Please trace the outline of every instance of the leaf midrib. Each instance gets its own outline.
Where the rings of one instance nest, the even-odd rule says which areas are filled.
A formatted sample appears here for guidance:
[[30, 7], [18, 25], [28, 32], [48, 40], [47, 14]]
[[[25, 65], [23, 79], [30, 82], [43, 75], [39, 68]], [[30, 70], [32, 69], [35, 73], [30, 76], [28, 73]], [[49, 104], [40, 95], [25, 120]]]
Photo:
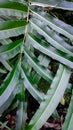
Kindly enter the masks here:
[[[59, 78], [57, 85], [58, 86], [60, 82], [59, 82], [61, 79], [63, 75], [65, 70], [63, 65], [63, 71], [62, 69], [61, 76]], [[52, 98], [48, 99], [50, 100], [49, 105], [53, 99], [55, 94], [53, 94], [54, 95], [50, 97]], [[47, 107], [46, 106], [47, 106], [48, 102], [47, 103], [45, 107], [43, 110], [42, 113], [44, 113], [45, 108], [47, 109]], [[34, 124], [36, 125], [37, 121], [38, 123], [38, 118], [37, 120]], [[55, 88], [56, 91], [55, 92], [56, 94], [56, 92], [58, 88], [57, 86], [57, 89]], [[40, 119], [43, 114], [42, 114], [41, 115], [39, 119], [40, 121]], [[35, 127], [35, 126], [34, 125], [34, 127]], [[31, 128], [31, 130], [32, 130], [32, 129]]]
[[[34, 27], [35, 25], [36, 29], [38, 28], [41, 32], [41, 35], [43, 31], [43, 34], [48, 38], [45, 39], [49, 42], [50, 46], [51, 45], [59, 50], [61, 49], [59, 48], [63, 48], [64, 49], [63, 52], [66, 51], [68, 54], [68, 52], [72, 54], [73, 56], [73, 53], [71, 52], [63, 46], [62, 46], [58, 43], [59, 42], [54, 39], [55, 38], [51, 38], [51, 36], [46, 33], [43, 29], [40, 29], [42, 28], [36, 25], [38, 24], [34, 25], [36, 24], [34, 23], [30, 20], [30, 22]], [[49, 38], [51, 41], [51, 42], [48, 41], [50, 40], [46, 39]], [[53, 41], [53, 43], [56, 42], [54, 43], [56, 44], [52, 44]]]
[[[62, 31], [65, 33], [63, 34], [68, 33], [69, 36], [70, 34], [73, 38], [73, 35], [62, 28], [61, 28], [52, 22], [49, 21], [38, 13], [37, 13], [32, 10], [31, 11], [32, 13], [37, 15], [43, 20], [46, 22], [51, 24], [51, 28], [53, 24], [54, 27], [55, 25], [58, 30], [62, 30]], [[59, 32], [60, 32], [61, 31], [59, 31]]]
[[[20, 43], [12, 47], [10, 46], [11, 47], [7, 50], [2, 52], [0, 52], [0, 56], [2, 54], [8, 53], [13, 50], [15, 49], [23, 43], [21, 41]], [[8, 45], [7, 44], [7, 46], [8, 46]]]
[[[43, 71], [44, 71], [45, 75], [48, 79], [49, 80], [51, 81], [52, 79], [52, 77], [47, 75], [50, 73], [47, 74], [43, 69], [42, 71], [41, 67], [40, 66], [36, 64], [33, 60], [30, 59], [29, 55], [26, 54], [30, 61], [38, 68], [41, 73], [43, 73]], [[33, 68], [35, 69], [34, 66]], [[25, 53], [25, 52], [24, 51], [24, 53]], [[48, 70], [47, 69], [47, 71], [48, 71]], [[39, 73], [39, 72], [38, 71], [38, 73]]]

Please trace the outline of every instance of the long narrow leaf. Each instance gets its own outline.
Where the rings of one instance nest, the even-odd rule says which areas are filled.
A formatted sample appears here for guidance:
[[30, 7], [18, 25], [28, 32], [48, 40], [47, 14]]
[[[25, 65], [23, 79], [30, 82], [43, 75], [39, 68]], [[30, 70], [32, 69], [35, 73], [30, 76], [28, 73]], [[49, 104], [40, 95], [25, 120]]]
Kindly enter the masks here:
[[37, 111], [31, 120], [27, 128], [25, 129], [28, 130], [39, 130], [46, 121], [51, 115], [53, 113], [62, 97], [67, 86], [69, 78], [70, 78], [71, 71], [69, 69], [62, 65], [61, 64], [56, 75], [51, 85], [49, 90], [48, 91], [41, 104], [40, 105], [39, 109]]
[[[44, 37], [45, 37], [46, 41], [48, 41], [48, 44], [50, 44], [59, 50], [63, 50], [61, 51], [65, 52], [70, 55], [73, 56], [73, 47], [71, 52], [71, 50], [68, 49], [70, 48], [67, 48], [63, 45], [68, 44], [57, 34], [55, 33], [57, 32], [55, 32], [46, 26], [40, 21], [38, 19], [38, 21], [35, 19], [34, 19], [31, 21], [30, 22], [32, 26], [30, 27], [35, 29], [33, 30], [35, 30]], [[73, 33], [72, 35], [72, 40], [73, 38]], [[62, 45], [62, 43], [63, 43], [63, 44]]]
[[15, 130], [24, 130], [25, 126], [24, 122], [26, 117], [25, 113], [26, 115], [25, 110], [25, 103], [21, 102], [19, 102], [18, 106], [17, 115], [16, 126]]
[[[13, 91], [11, 94], [2, 106], [0, 106], [0, 114], [1, 114], [9, 107], [13, 100], [15, 96], [15, 93]], [[14, 89], [14, 91], [15, 91], [15, 90]]]
[[49, 26], [54, 30], [64, 35], [72, 40], [73, 40], [73, 27], [71, 25], [67, 24], [66, 23], [62, 21], [57, 18], [52, 17], [50, 14], [46, 13], [43, 12], [43, 13], [40, 11], [36, 12], [32, 10], [31, 10], [33, 14], [33, 17], [37, 18], [45, 23]]
[[17, 36], [21, 34], [24, 34], [25, 30], [25, 27], [27, 23], [26, 22], [26, 21], [21, 20], [19, 21], [8, 21], [0, 22], [0, 39], [7, 38], [14, 36]]
[[36, 57], [32, 57], [28, 51], [24, 48], [24, 51], [25, 55], [27, 58], [28, 63], [32, 66], [37, 73], [40, 73], [38, 74], [42, 76], [40, 77], [42, 77], [49, 82], [51, 82], [53, 78], [53, 76], [51, 72], [47, 69], [44, 67], [43, 69], [43, 67], [39, 65], [39, 62]]
[[56, 49], [51, 46], [50, 47], [47, 43], [43, 42], [38, 38], [31, 34], [29, 36], [29, 41], [31, 45], [32, 43], [32, 46], [41, 52], [54, 59], [57, 60], [62, 63], [72, 68], [73, 68], [73, 57], [72, 57], [61, 51]]
[[72, 130], [73, 128], [73, 91], [72, 93], [71, 102], [70, 103], [67, 115], [63, 126], [62, 130]]
[[10, 71], [12, 70], [12, 68], [9, 62], [10, 61], [7, 61], [3, 59], [0, 58], [0, 61], [7, 70]]
[[31, 82], [29, 78], [29, 77], [26, 76], [26, 73], [24, 67], [22, 67], [22, 77], [24, 81], [23, 80], [24, 84], [25, 87], [33, 97], [40, 103], [43, 99], [44, 96], [43, 93], [42, 93], [35, 88]]
[[48, 67], [50, 63], [51, 59], [50, 61], [50, 57], [49, 59], [48, 57], [43, 55], [44, 54], [40, 54], [38, 58], [38, 59], [40, 63], [39, 64], [45, 67]]
[[2, 15], [13, 16], [17, 16], [26, 17], [28, 11], [28, 7], [25, 5], [21, 3], [15, 2], [17, 1], [14, 2], [10, 1], [6, 1], [0, 0], [0, 17]]
[[32, 0], [31, 1], [31, 5], [36, 5], [44, 7], [48, 7], [48, 6], [60, 9], [61, 9], [65, 10], [63, 9], [68, 10], [73, 10], [73, 2], [63, 1], [65, 0], [58, 0], [60, 1], [56, 0], [48, 0], [50, 1], [46, 0], [45, 1], [43, 0], [42, 1], [41, 3], [40, 0], [34, 0], [36, 1]]
[[24, 130], [25, 126], [25, 124], [27, 117], [26, 110], [27, 106], [25, 100], [25, 91], [24, 86], [22, 82], [20, 82], [19, 85], [18, 89], [19, 87], [18, 100], [18, 106], [17, 111], [16, 122], [16, 126], [15, 130]]
[[0, 107], [6, 102], [13, 91], [18, 81], [19, 77], [20, 63], [20, 59], [15, 66], [9, 74], [8, 76], [2, 85], [1, 84], [0, 91]]
[[2, 45], [6, 45], [12, 43], [12, 40], [10, 39], [1, 39], [0, 42]]
[[20, 49], [23, 42], [23, 39], [19, 39], [21, 40], [17, 40], [16, 42], [9, 43], [11, 44], [1, 46], [0, 49], [0, 55], [1, 59], [3, 59], [7, 60], [12, 58], [21, 51], [20, 50]]

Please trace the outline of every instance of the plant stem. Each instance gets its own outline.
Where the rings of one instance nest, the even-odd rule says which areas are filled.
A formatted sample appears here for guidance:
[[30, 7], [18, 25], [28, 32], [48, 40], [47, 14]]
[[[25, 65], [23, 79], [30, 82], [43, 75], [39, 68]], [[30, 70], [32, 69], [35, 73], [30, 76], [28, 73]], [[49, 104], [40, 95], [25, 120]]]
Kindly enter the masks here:
[[0, 120], [0, 125], [8, 129], [8, 130], [12, 130], [4, 123], [3, 124]]

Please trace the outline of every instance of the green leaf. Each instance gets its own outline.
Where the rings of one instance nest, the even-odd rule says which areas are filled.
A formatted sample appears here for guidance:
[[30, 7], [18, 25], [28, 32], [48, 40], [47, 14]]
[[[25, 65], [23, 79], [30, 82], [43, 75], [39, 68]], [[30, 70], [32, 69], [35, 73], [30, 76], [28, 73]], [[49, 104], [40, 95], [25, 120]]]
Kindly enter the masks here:
[[39, 64], [43, 66], [48, 68], [49, 65], [51, 60], [50, 58], [42, 54], [40, 54], [38, 58], [39, 62]]
[[73, 57], [72, 57], [68, 55], [64, 52], [61, 51], [63, 50], [58, 50], [49, 45], [48, 43], [41, 40], [34, 35], [30, 34], [29, 35], [29, 40], [31, 45], [32, 43], [32, 46], [44, 54], [45, 54], [50, 57], [56, 60], [57, 60], [62, 63], [69, 67], [73, 68]]
[[23, 82], [19, 83], [19, 95], [21, 99], [18, 98], [18, 105], [16, 119], [16, 126], [15, 130], [24, 130], [25, 126], [25, 124], [27, 117], [26, 109], [27, 107], [25, 100], [25, 92], [23, 83], [21, 83]]
[[23, 42], [23, 39], [19, 39], [21, 40], [18, 40], [9, 44], [1, 46], [0, 49], [0, 55], [1, 59], [3, 59], [7, 60], [12, 58], [21, 51], [20, 50], [20, 49]]
[[0, 39], [9, 38], [10, 37], [17, 36], [21, 34], [24, 34], [26, 25], [27, 24], [26, 21], [21, 20], [19, 21], [8, 21], [0, 22]]
[[0, 43], [3, 45], [6, 45], [12, 43], [12, 40], [10, 39], [0, 39]]
[[65, 121], [63, 125], [62, 130], [72, 130], [73, 128], [73, 91], [72, 93], [71, 102], [70, 103], [66, 117]]
[[8, 129], [6, 130], [11, 130], [4, 122], [3, 124], [0, 120], [0, 125], [4, 128]]
[[0, 91], [0, 107], [7, 101], [9, 97], [12, 93], [15, 88], [16, 85], [19, 79], [19, 75], [20, 65], [20, 58], [17, 63], [10, 73], [8, 75], [6, 79], [2, 85], [1, 84]]
[[[31, 10], [33, 14], [34, 19], [35, 18], [38, 18], [38, 20], [42, 21], [51, 28], [56, 31], [60, 33], [61, 34], [62, 34], [68, 38], [71, 38], [69, 39], [73, 40], [73, 27], [71, 25], [67, 24], [66, 23], [62, 21], [57, 18], [52, 17], [50, 14], [39, 11], [36, 11], [36, 12], [32, 10]], [[60, 41], [63, 42], [65, 41]]]
[[29, 53], [28, 50], [24, 48], [24, 52], [28, 62], [34, 69], [39, 75], [49, 82], [51, 82], [53, 78], [53, 76], [51, 72], [47, 69], [39, 64], [39, 62], [37, 58], [32, 56], [33, 55], [29, 55], [31, 54], [29, 50]]
[[38, 90], [35, 86], [34, 87], [31, 79], [29, 79], [31, 78], [26, 75], [26, 71], [23, 65], [22, 67], [22, 75], [24, 86], [29, 92], [39, 103], [43, 100], [44, 94]]
[[38, 84], [41, 78], [41, 76], [34, 71], [31, 73], [31, 78], [34, 85]]
[[16, 90], [14, 90], [5, 102], [1, 107], [0, 105], [0, 114], [1, 114], [9, 107], [13, 100], [15, 96], [15, 95], [14, 91]]
[[0, 61], [3, 65], [8, 71], [11, 71], [12, 69], [10, 62], [0, 58]]
[[31, 1], [31, 5], [36, 5], [44, 7], [50, 7], [48, 6], [52, 7], [65, 10], [73, 10], [73, 2], [63, 1], [65, 0], [58, 0], [60, 1], [56, 0], [48, 0], [50, 1], [46, 0], [45, 1], [43, 0], [42, 1], [41, 3], [40, 0], [34, 0], [36, 1], [32, 0]]
[[25, 5], [21, 3], [10, 1], [6, 1], [0, 0], [0, 16], [3, 15], [7, 16], [5, 15], [10, 16], [15, 16], [26, 17], [28, 11], [28, 7]]
[[56, 78], [54, 78], [49, 90], [48, 91], [43, 100], [42, 103], [41, 103], [39, 108], [31, 120], [29, 124], [26, 129], [27, 130], [39, 130], [44, 124], [48, 118], [49, 118], [56, 108], [63, 95], [68, 83], [68, 81], [70, 77], [71, 71], [69, 69], [62, 65], [60, 65], [60, 66], [55, 77]]
[[0, 68], [0, 73], [4, 73], [3, 74], [7, 73], [6, 69], [5, 69], [1, 67]]
[[[59, 50], [61, 50], [66, 53], [72, 56], [73, 56], [73, 50], [72, 45], [71, 47], [72, 49], [69, 50], [69, 47], [66, 48], [67, 44], [59, 35], [48, 27], [46, 26], [48, 25], [46, 25], [42, 22], [38, 20], [37, 22], [37, 19], [32, 19], [34, 20], [30, 21], [31, 25], [30, 25], [32, 29], [36, 30], [37, 32], [45, 38], [49, 45], [50, 43], [51, 45]], [[73, 34], [71, 35], [72, 37], [73, 40]]]
[[25, 126], [24, 122], [26, 117], [25, 108], [25, 104], [26, 106], [25, 102], [19, 102], [18, 104], [17, 117], [16, 122], [16, 126], [15, 130], [24, 130]]

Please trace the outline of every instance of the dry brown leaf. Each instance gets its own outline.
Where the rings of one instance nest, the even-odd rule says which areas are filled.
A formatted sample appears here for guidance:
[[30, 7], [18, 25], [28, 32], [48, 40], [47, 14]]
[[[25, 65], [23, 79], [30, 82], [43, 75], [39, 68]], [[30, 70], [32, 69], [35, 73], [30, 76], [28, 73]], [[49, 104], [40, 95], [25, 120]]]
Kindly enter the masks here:
[[44, 127], [49, 128], [55, 128], [57, 130], [61, 130], [61, 125], [57, 123], [53, 124], [55, 123], [52, 123], [46, 122], [44, 126]]

